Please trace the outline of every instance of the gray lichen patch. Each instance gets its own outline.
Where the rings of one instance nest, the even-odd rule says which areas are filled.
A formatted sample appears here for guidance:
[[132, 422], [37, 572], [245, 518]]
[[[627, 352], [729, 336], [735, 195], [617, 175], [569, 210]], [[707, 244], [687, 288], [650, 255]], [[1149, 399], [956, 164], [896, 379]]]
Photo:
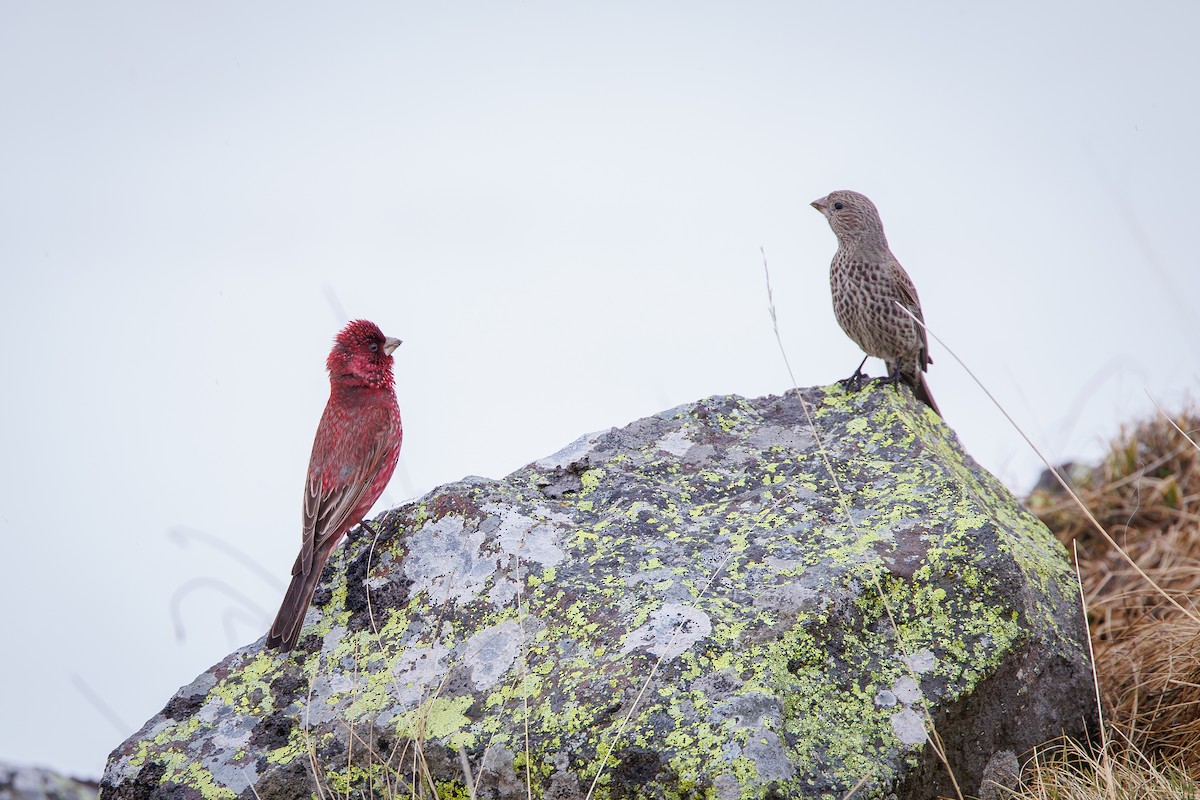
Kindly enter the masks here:
[[586, 437], [500, 481], [473, 479], [445, 486], [376, 520], [385, 536], [353, 535], [324, 573], [326, 592], [292, 657], [250, 647], [230, 656], [168, 706], [195, 711], [160, 715], [112, 755], [104, 795], [142, 796], [159, 784], [191, 797], [234, 797], [306, 796], [314, 779], [336, 791], [380, 793], [382, 786], [436, 785], [440, 798], [465, 798], [460, 748], [486, 797], [576, 797], [619, 798], [840, 797], [857, 785], [856, 797], [921, 796], [952, 791], [925, 740], [932, 719], [947, 746], [959, 783], [970, 793], [996, 750], [1024, 751], [1088, 718], [1088, 671], [1072, 576], [1058, 542], [960, 448], [952, 432], [901, 388], [872, 384], [854, 395], [835, 387], [754, 400], [718, 396]]

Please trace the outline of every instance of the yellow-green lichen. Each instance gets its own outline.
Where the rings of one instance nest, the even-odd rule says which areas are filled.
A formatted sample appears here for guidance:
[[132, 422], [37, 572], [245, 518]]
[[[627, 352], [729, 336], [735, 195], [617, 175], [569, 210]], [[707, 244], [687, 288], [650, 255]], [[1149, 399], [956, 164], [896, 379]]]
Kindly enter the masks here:
[[[370, 570], [371, 581], [397, 580], [413, 568], [402, 560], [426, 527], [457, 515], [464, 535], [497, 528], [479, 508], [499, 509], [555, 531], [545, 564], [492, 537], [462, 562], [475, 571], [473, 597], [434, 602], [432, 592], [461, 575], [434, 575], [421, 591], [367, 615], [343, 575], [369, 543], [356, 542], [333, 558], [338, 577], [317, 623], [304, 631], [318, 649], [294, 660], [249, 651], [225, 668], [203, 700], [209, 713], [226, 722], [258, 716], [286, 731], [265, 754], [269, 767], [317, 761], [325, 784], [338, 795], [356, 794], [386, 778], [379, 766], [345, 758], [348, 728], [444, 751], [439, 763], [455, 764], [460, 745], [478, 767], [488, 746], [514, 753], [513, 770], [532, 769], [534, 797], [546, 790], [556, 755], [566, 755], [572, 776], [586, 788], [613, 747], [594, 798], [618, 793], [629, 753], [659, 754], [654, 797], [716, 797], [715, 781], [736, 781], [744, 798], [801, 793], [815, 781], [828, 781], [839, 797], [862, 780], [859, 796], [880, 796], [915, 759], [920, 747], [899, 739], [892, 715], [953, 702], [989, 679], [1016, 648], [1033, 639], [1066, 660], [1082, 656], [1076, 630], [1062, 627], [1072, 591], [1062, 550], [995, 480], [970, 463], [937, 416], [905, 399], [903, 387], [869, 385], [859, 393], [830, 387], [807, 401], [827, 452], [814, 449], [796, 394], [780, 399], [711, 398], [675, 415], [639, 422], [570, 471], [580, 477], [580, 494], [544, 495], [546, 470], [533, 465], [501, 482], [475, 482], [446, 488], [393, 514], [397, 534], [378, 544], [397, 560]], [[130, 753], [130, 764], [166, 763], [169, 779], [186, 783], [212, 800], [229, 796], [187, 748], [199, 731], [194, 717], [170, 724]], [[479, 631], [521, 630], [519, 648], [501, 637], [487, 649], [465, 650]], [[443, 797], [464, 797], [461, 779], [443, 773], [432, 777]], [[503, 567], [519, 551], [523, 587], [518, 595]], [[236, 760], [254, 750], [239, 742]], [[527, 723], [531, 753], [523, 753]]]

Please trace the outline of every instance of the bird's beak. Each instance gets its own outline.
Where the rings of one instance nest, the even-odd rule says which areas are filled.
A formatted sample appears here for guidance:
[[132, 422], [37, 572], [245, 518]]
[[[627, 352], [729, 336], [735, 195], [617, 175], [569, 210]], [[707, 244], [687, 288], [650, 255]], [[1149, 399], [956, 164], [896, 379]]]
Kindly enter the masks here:
[[819, 199], [814, 201], [810, 204], [813, 208], [817, 210], [823, 214], [825, 214], [827, 207], [826, 203], [827, 197], [823, 197]]
[[384, 349], [385, 353], [390, 356], [402, 343], [402, 341], [395, 338], [389, 337], [385, 339]]

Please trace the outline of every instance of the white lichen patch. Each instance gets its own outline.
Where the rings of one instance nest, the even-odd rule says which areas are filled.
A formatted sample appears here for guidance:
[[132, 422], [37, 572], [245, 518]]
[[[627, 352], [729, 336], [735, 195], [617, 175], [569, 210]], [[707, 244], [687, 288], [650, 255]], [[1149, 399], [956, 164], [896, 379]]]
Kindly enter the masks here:
[[252, 737], [258, 722], [257, 718], [247, 715], [237, 714], [228, 716], [217, 728], [211, 738], [211, 743], [215, 751], [208, 759], [215, 781], [220, 784], [239, 793], [243, 791], [257, 780], [257, 768], [251, 760], [246, 763], [234, 763], [239, 755], [252, 741]]
[[655, 448], [672, 454], [679, 457], [684, 457], [692, 447], [694, 443], [688, 438], [686, 425], [669, 433], [658, 440], [654, 445]]
[[623, 577], [622, 581], [626, 586], [635, 587], [640, 584], [661, 585], [669, 586], [676, 581], [676, 577], [671, 568], [663, 566], [658, 568], [641, 570]]
[[396, 680], [392, 688], [398, 709], [404, 710], [414, 708], [431, 693], [431, 689], [437, 686], [448, 671], [448, 666], [450, 651], [440, 644], [423, 646], [412, 646], [401, 653], [394, 659], [391, 671]]
[[907, 675], [903, 675], [895, 681], [891, 689], [898, 702], [908, 705], [912, 705], [920, 699], [922, 695], [921, 690], [913, 678]]
[[904, 746], [913, 746], [923, 743], [926, 737], [926, 731], [923, 717], [911, 708], [906, 708], [891, 716], [890, 721], [893, 731]]
[[761, 448], [766, 448], [777, 445], [783, 446], [789, 449], [802, 452], [807, 451], [813, 444], [812, 434], [809, 430], [800, 428], [787, 428], [780, 426], [763, 424], [756, 429], [746, 438], [749, 443]]
[[412, 533], [408, 541], [409, 551], [404, 563], [405, 576], [412, 581], [410, 592], [414, 595], [423, 591], [427, 593], [432, 605], [444, 605], [452, 600], [462, 606], [475, 600], [482, 591], [487, 581], [498, 570], [495, 557], [483, 557], [480, 550], [486, 535], [480, 530], [466, 530], [462, 518], [448, 515], [434, 522], [428, 523]]
[[788, 752], [779, 736], [773, 731], [765, 730], [752, 735], [745, 747], [745, 755], [755, 762], [760, 778], [764, 780], [785, 780], [794, 776], [796, 771], [789, 759]]
[[511, 509], [494, 504], [484, 504], [482, 511], [501, 520], [492, 535], [498, 541], [502, 554], [515, 556], [525, 563], [531, 563], [546, 567], [556, 566], [565, 558], [565, 554], [558, 541], [559, 533], [554, 527], [543, 522], [515, 512]]
[[[104, 790], [142, 800], [161, 782], [184, 800], [237, 800], [246, 778], [275, 797], [307, 797], [315, 770], [338, 797], [376, 793], [384, 776], [369, 757], [372, 741], [384, 756], [414, 742], [429, 755], [428, 771], [442, 797], [468, 797], [455, 753], [462, 747], [479, 777], [480, 797], [584, 797], [596, 765], [612, 759], [597, 796], [738, 798], [888, 796], [923, 762], [929, 719], [976, 697], [981, 715], [1021, 715], [1022, 726], [1002, 726], [1011, 739], [987, 743], [1022, 753], [1042, 730], [1069, 730], [1090, 706], [1085, 634], [1069, 567], [1051, 538], [992, 477], [974, 468], [951, 435], [904, 390], [871, 384], [859, 392], [805, 390], [805, 400], [825, 448], [815, 446], [797, 394], [749, 401], [734, 397], [708, 398], [606, 433], [592, 434], [499, 482], [468, 477], [388, 514], [379, 539], [359, 534], [337, 555], [329, 599], [315, 613], [323, 648], [300, 647], [288, 657], [263, 652], [261, 641], [216, 667], [112, 757]], [[1027, 672], [1010, 676], [1013, 648], [1030, 642]], [[370, 606], [346, 579], [368, 578]], [[1026, 690], [990, 698], [996, 685]], [[1021, 546], [1024, 567], [1009, 552]], [[201, 707], [212, 691], [222, 700]]]
[[469, 638], [464, 649], [464, 661], [471, 671], [471, 680], [477, 690], [488, 690], [498, 683], [517, 661], [521, 651], [522, 637], [521, 626], [515, 621], [509, 620], [479, 631]]
[[761, 778], [768, 781], [789, 779], [797, 773], [791, 762], [784, 742], [773, 729], [783, 728], [783, 711], [778, 698], [761, 692], [751, 692], [733, 698], [717, 706], [715, 713], [732, 721], [736, 728], [746, 731], [745, 744], [740, 747], [735, 741], [726, 741], [725, 752], [730, 761], [742, 755], [753, 761]]
[[911, 669], [918, 674], [923, 674], [932, 670], [936, 665], [936, 657], [931, 651], [926, 649], [912, 654], [905, 659]]
[[741, 783], [733, 773], [723, 773], [716, 778], [714, 782], [714, 787], [717, 793], [718, 800], [740, 800], [743, 796]]
[[322, 653], [327, 656], [331, 656], [344, 639], [348, 631], [346, 627], [341, 625], [334, 625], [324, 635], [322, 639]]
[[625, 654], [639, 648], [644, 648], [665, 660], [670, 660], [687, 651], [691, 645], [709, 635], [712, 630], [711, 622], [707, 614], [692, 606], [675, 603], [668, 603], [650, 613], [650, 620], [624, 637], [621, 653]]
[[482, 506], [482, 510], [490, 515], [481, 528], [481, 532], [498, 543], [499, 553], [494, 556], [496, 575], [494, 584], [487, 594], [488, 601], [496, 609], [502, 608], [515, 600], [531, 568], [551, 568], [563, 561], [566, 555], [560, 544], [560, 534], [555, 525], [491, 504]]
[[352, 675], [341, 673], [322, 673], [314, 677], [311, 684], [312, 690], [310, 703], [308, 697], [297, 699], [301, 709], [301, 718], [309, 725], [318, 725], [326, 723], [339, 717], [338, 706], [356, 694], [357, 685]]

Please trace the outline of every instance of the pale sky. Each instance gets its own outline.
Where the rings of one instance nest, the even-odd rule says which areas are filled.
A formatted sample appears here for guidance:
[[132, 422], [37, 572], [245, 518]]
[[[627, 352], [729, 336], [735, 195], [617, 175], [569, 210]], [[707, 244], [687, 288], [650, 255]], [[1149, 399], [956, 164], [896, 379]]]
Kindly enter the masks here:
[[[841, 187], [865, 192], [879, 206], [892, 249], [917, 283], [930, 329], [950, 344], [1051, 459], [1096, 458], [1121, 425], [1154, 411], [1150, 398], [1177, 409], [1197, 383], [1200, 346], [1196, 221], [1200, 5], [1079, 1], [1056, 3], [355, 3], [6, 3], [0, 6], [0, 213], [3, 499], [0, 532], [8, 547], [0, 603], [9, 613], [0, 673], [0, 758], [98, 777], [108, 752], [210, 664], [265, 633], [299, 545], [302, 480], [327, 390], [323, 358], [345, 318], [366, 317], [405, 341], [395, 358], [406, 435], [400, 465], [380, 509], [471, 474], [498, 478], [578, 437], [713, 394], [776, 395], [790, 387], [767, 311], [760, 246], [769, 259], [783, 342], [800, 385], [826, 384], [850, 374], [861, 355], [833, 320], [827, 277], [836, 239], [810, 201]], [[1040, 462], [943, 347], [935, 343], [928, 385], [969, 452], [1021, 494], [1036, 480]], [[275, 581], [204, 541], [169, 537], [177, 529], [201, 531], [241, 550]]]

